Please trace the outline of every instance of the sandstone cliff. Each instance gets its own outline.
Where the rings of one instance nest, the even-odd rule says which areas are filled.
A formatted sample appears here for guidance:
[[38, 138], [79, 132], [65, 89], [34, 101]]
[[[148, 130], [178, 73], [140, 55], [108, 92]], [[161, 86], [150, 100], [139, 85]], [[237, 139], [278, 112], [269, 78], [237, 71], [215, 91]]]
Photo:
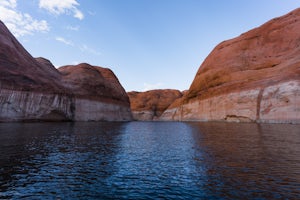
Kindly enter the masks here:
[[172, 103], [177, 99], [181, 97], [182, 97], [182, 93], [180, 91], [176, 90], [164, 89], [166, 90], [152, 90], [144, 92], [129, 92], [128, 95], [130, 99], [130, 103], [133, 116], [135, 120], [145, 121], [154, 120], [158, 119], [161, 115], [170, 105]]
[[117, 78], [111, 70], [106, 68], [92, 66], [85, 63], [74, 66], [71, 65], [62, 67], [58, 69], [62, 76], [62, 83], [64, 87], [71, 91], [75, 98], [74, 120], [79, 121], [102, 120], [111, 121], [130, 120], [132, 119], [131, 115], [129, 99], [126, 92], [119, 82]]
[[43, 58], [33, 58], [23, 47], [9, 31], [4, 24], [0, 21], [0, 121], [27, 121], [36, 120], [59, 121], [65, 120], [78, 121], [92, 121], [106, 120], [110, 121], [131, 120], [131, 116], [129, 100], [128, 96], [116, 77], [111, 70], [93, 66], [86, 64], [81, 64], [77, 66], [68, 66], [62, 67], [59, 71], [52, 65], [50, 61]]
[[161, 117], [162, 120], [200, 120], [205, 121], [209, 120], [226, 121], [247, 121], [289, 123], [300, 123], [300, 9], [297, 9], [292, 12], [279, 18], [274, 19], [236, 38], [223, 42], [215, 47], [200, 67], [186, 95], [179, 101], [177, 101], [167, 109]]

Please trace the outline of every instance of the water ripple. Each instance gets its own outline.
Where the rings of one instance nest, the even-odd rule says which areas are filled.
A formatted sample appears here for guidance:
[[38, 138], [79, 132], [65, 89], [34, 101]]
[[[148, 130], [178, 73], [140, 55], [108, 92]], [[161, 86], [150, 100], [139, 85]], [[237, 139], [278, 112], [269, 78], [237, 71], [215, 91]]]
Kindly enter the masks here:
[[300, 125], [275, 125], [209, 123], [149, 122], [107, 123], [14, 123], [0, 124], [0, 199], [7, 199], [300, 199]]

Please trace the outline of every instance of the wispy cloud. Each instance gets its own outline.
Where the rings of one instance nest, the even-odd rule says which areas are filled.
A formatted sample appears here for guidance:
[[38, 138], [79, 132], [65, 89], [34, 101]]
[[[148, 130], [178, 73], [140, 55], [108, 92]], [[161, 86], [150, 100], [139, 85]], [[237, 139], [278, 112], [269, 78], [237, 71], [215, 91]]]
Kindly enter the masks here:
[[83, 44], [80, 48], [81, 51], [93, 54], [98, 56], [101, 55], [101, 52], [98, 51], [92, 48], [91, 48], [84, 44], [84, 46]]
[[48, 32], [50, 29], [48, 24], [47, 21], [43, 20], [37, 20], [32, 18], [29, 14], [20, 12], [17, 9], [17, 0], [1, 0], [0, 3], [0, 20], [2, 20], [13, 34], [17, 37], [20, 37], [26, 35], [30, 35], [34, 33], [35, 32]]
[[96, 14], [96, 12], [92, 11], [88, 11], [88, 14], [92, 16], [95, 16]]
[[73, 16], [74, 17], [80, 20], [84, 19], [84, 14], [77, 8], [81, 5], [76, 1], [78, 0], [39, 0], [39, 7], [44, 9], [48, 11], [53, 14], [57, 15], [66, 14], [72, 14]]
[[153, 83], [155, 84], [144, 83], [143, 86], [144, 86], [142, 90], [142, 91], [146, 91], [156, 89], [160, 89], [163, 85], [163, 83]]
[[74, 46], [73, 42], [66, 39], [62, 37], [56, 37], [55, 40], [70, 46]]
[[8, 7], [16, 8], [17, 4], [17, 1], [15, 0], [4, 0], [0, 2], [0, 5]]
[[80, 27], [78, 26], [67, 26], [66, 28], [67, 30], [78, 31]]
[[85, 44], [81, 45], [74, 44], [73, 41], [66, 39], [63, 37], [58, 36], [54, 38], [56, 39], [55, 40], [69, 46], [72, 46], [78, 48], [83, 52], [90, 54], [97, 55], [95, 56], [100, 56], [101, 54], [102, 53], [90, 47]]

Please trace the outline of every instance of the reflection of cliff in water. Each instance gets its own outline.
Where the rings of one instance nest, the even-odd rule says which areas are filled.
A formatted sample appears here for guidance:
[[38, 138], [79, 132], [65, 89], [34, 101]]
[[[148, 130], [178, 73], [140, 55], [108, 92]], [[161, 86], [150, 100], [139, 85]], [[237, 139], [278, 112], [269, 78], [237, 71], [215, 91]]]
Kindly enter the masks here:
[[228, 197], [234, 197], [237, 193], [236, 189], [238, 188], [242, 198], [249, 197], [250, 193], [257, 192], [257, 197], [272, 198], [280, 197], [279, 191], [292, 190], [296, 189], [288, 184], [297, 185], [300, 181], [300, 176], [299, 172], [300, 166], [300, 131], [298, 125], [282, 124], [266, 124], [244, 123], [235, 124], [225, 123], [196, 123], [190, 122], [189, 125], [193, 131], [193, 135], [196, 148], [200, 148], [203, 153], [195, 156], [199, 166], [202, 166], [206, 171], [208, 177], [206, 185], [208, 191], [212, 191], [216, 194], [228, 191]]
[[86, 123], [12, 123], [0, 124], [0, 199], [18, 199], [23, 198], [38, 199], [42, 198], [47, 199], [152, 199], [252, 199], [258, 198], [265, 199], [294, 199], [299, 196], [300, 142], [299, 125], [277, 124], [244, 124], [184, 122], [134, 122], [118, 123], [106, 122], [98, 123]]

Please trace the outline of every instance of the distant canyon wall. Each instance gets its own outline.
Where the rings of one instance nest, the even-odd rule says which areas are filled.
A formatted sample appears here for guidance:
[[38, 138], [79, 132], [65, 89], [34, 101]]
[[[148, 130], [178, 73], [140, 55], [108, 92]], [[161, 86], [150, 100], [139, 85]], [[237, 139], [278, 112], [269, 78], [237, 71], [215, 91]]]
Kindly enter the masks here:
[[156, 89], [158, 90], [153, 90], [142, 92], [128, 92], [128, 94], [130, 101], [130, 105], [133, 117], [134, 120], [143, 121], [147, 121], [158, 120], [159, 118], [168, 107], [177, 99], [182, 97], [182, 93], [178, 90], [166, 89]]

